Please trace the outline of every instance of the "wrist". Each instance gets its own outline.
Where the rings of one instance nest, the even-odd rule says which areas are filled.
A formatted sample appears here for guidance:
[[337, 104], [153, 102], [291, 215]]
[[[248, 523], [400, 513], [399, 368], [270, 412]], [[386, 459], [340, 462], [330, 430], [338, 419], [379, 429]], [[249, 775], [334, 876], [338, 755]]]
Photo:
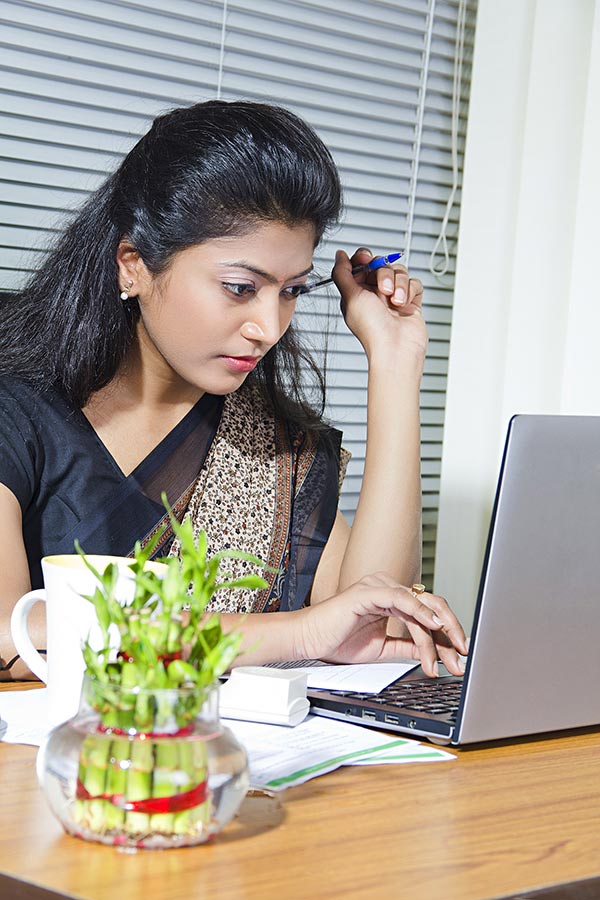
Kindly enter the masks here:
[[291, 631], [292, 637], [292, 659], [299, 660], [313, 658], [309, 646], [311, 642], [309, 634], [310, 630], [310, 613], [311, 607], [303, 607], [293, 613], [294, 617], [293, 627]]
[[398, 379], [402, 379], [403, 383], [410, 382], [420, 385], [423, 373], [425, 361], [425, 352], [405, 352], [401, 353], [380, 349], [367, 355], [369, 376], [371, 378], [380, 376], [388, 378], [392, 376]]
[[[321, 629], [316, 620], [320, 617], [316, 615], [318, 607], [308, 606], [296, 611], [293, 615], [297, 616], [293, 631], [293, 659], [299, 660], [306, 659], [320, 659], [324, 651], [324, 643]], [[319, 606], [327, 602], [323, 601]]]

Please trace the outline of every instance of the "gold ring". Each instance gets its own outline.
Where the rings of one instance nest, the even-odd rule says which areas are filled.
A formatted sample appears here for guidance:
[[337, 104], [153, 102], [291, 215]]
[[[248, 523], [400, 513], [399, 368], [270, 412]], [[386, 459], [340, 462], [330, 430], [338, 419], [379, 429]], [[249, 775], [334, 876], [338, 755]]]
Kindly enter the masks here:
[[417, 598], [426, 591], [426, 586], [420, 583], [416, 583], [411, 586], [411, 591], [414, 597]]

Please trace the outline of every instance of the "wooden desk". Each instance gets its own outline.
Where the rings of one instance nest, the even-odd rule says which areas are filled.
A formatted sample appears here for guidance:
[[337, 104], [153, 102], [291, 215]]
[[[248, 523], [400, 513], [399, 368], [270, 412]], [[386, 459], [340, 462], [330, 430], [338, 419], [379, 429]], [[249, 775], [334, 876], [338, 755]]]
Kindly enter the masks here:
[[[319, 900], [323, 898], [378, 900], [480, 900], [555, 883], [572, 881], [600, 874], [600, 732], [594, 730], [563, 737], [460, 751], [457, 761], [446, 763], [346, 768], [319, 778], [274, 799], [246, 799], [237, 819], [211, 844], [187, 850], [126, 853], [66, 836], [47, 808], [35, 781], [35, 748], [0, 744], [0, 777], [2, 808], [0, 831], [0, 871], [54, 891], [90, 900], [283, 900]], [[10, 895], [5, 885], [4, 899], [37, 897], [34, 888]]]

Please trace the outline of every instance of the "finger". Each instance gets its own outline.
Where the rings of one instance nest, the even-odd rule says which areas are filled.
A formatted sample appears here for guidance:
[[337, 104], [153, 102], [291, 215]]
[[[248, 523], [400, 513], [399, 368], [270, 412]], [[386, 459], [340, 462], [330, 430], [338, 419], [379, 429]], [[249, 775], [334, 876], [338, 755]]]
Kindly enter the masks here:
[[357, 253], [365, 252], [366, 258], [364, 261], [368, 262], [371, 257], [369, 250], [361, 250], [354, 254], [352, 261], [348, 256], [345, 251], [341, 250], [336, 251], [335, 262], [332, 272], [332, 277], [342, 297], [342, 304], [344, 304], [345, 299], [361, 291], [363, 286], [355, 279], [365, 277], [364, 273], [355, 276], [351, 273], [356, 263]]
[[[417, 604], [424, 605], [433, 612], [433, 617], [429, 622], [426, 614], [420, 619], [428, 630], [433, 631], [433, 638], [438, 647], [454, 648], [452, 652], [455, 655], [446, 654], [452, 663], [453, 674], [462, 674], [464, 667], [459, 671], [454, 671], [458, 665], [462, 665], [462, 660], [458, 661], [458, 654], [456, 650], [463, 656], [468, 654], [468, 642], [461, 624], [443, 597], [426, 592], [417, 595], [411, 590], [398, 584], [386, 573], [380, 572], [373, 576], [379, 583], [391, 587], [399, 587], [410, 595]], [[419, 619], [413, 610], [412, 614], [414, 618]], [[415, 610], [423, 611], [419, 610], [419, 606], [415, 604]], [[435, 622], [432, 629], [431, 621]]]
[[444, 625], [461, 627], [456, 617], [450, 608], [446, 600], [440, 596], [424, 591], [420, 593], [401, 584], [386, 572], [376, 572], [361, 579], [361, 583], [365, 584], [386, 586], [391, 589], [388, 596], [393, 600], [400, 600], [393, 605], [401, 612], [405, 613], [420, 621], [428, 628], [436, 631], [442, 629]]
[[379, 269], [375, 270], [377, 291], [383, 298], [388, 299], [396, 306], [403, 306], [407, 301], [409, 289], [409, 277], [408, 272], [404, 266], [400, 265], [386, 266]]
[[413, 658], [418, 658], [425, 674], [431, 677], [437, 677], [439, 673], [437, 664], [438, 654], [436, 646], [433, 638], [431, 632], [415, 621], [407, 620], [406, 625], [414, 643], [416, 652], [413, 654]]
[[368, 264], [373, 258], [371, 250], [365, 247], [360, 247], [355, 251], [350, 260], [352, 267]]
[[449, 672], [453, 675], [462, 676], [465, 670], [465, 662], [455, 649], [447, 644], [444, 639], [444, 635], [437, 633], [434, 637], [439, 658]]
[[408, 290], [408, 303], [420, 308], [421, 308], [424, 289], [423, 285], [420, 279], [410, 278]]
[[440, 596], [428, 593], [423, 593], [419, 599], [433, 610], [436, 623], [446, 636], [451, 645], [455, 647], [462, 655], [467, 655], [468, 651], [468, 646], [466, 637], [462, 626], [444, 598]]
[[410, 278], [408, 288], [408, 294], [406, 302], [403, 306], [398, 307], [403, 314], [410, 316], [417, 314], [422, 314], [423, 286], [421, 280]]
[[405, 638], [391, 636], [387, 636], [378, 661], [405, 659], [411, 659], [420, 662], [418, 653], [418, 649], [412, 640]]
[[413, 591], [405, 586], [399, 584], [384, 573], [377, 573], [364, 577], [351, 588], [355, 593], [359, 606], [354, 608], [357, 615], [396, 615], [404, 617], [406, 621], [413, 620], [429, 631], [439, 631], [444, 623], [436, 614], [433, 608], [427, 603], [422, 602], [422, 598], [431, 598], [436, 602], [438, 607], [443, 608], [445, 600], [424, 593], [420, 597]]

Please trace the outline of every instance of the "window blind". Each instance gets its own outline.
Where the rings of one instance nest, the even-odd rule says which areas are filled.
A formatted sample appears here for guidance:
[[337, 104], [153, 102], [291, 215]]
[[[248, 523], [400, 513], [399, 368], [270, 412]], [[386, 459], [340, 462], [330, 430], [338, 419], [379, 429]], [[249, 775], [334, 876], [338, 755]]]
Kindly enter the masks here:
[[[421, 395], [424, 522], [423, 574], [428, 584], [432, 579], [453, 287], [453, 259], [442, 282], [429, 273], [429, 263], [452, 184], [451, 147], [452, 90], [459, 0], [325, 0], [168, 0], [0, 0], [0, 287], [16, 288], [42, 259], [45, 245], [90, 191], [94, 190], [161, 110], [218, 96], [282, 103], [309, 120], [334, 153], [345, 187], [346, 212], [339, 230], [324, 241], [314, 261], [318, 273], [328, 274], [336, 247], [369, 246], [376, 254], [409, 248], [411, 272], [425, 283], [424, 313], [431, 335]], [[366, 430], [366, 362], [361, 347], [342, 322], [334, 293], [323, 292], [299, 307], [298, 324], [318, 350], [328, 334], [329, 419], [344, 431], [344, 445], [353, 453], [340, 506], [350, 520], [355, 510], [363, 467]], [[457, 143], [459, 169], [462, 161], [477, 0], [466, 0], [465, 54]], [[460, 189], [449, 222], [450, 239], [458, 234]]]

